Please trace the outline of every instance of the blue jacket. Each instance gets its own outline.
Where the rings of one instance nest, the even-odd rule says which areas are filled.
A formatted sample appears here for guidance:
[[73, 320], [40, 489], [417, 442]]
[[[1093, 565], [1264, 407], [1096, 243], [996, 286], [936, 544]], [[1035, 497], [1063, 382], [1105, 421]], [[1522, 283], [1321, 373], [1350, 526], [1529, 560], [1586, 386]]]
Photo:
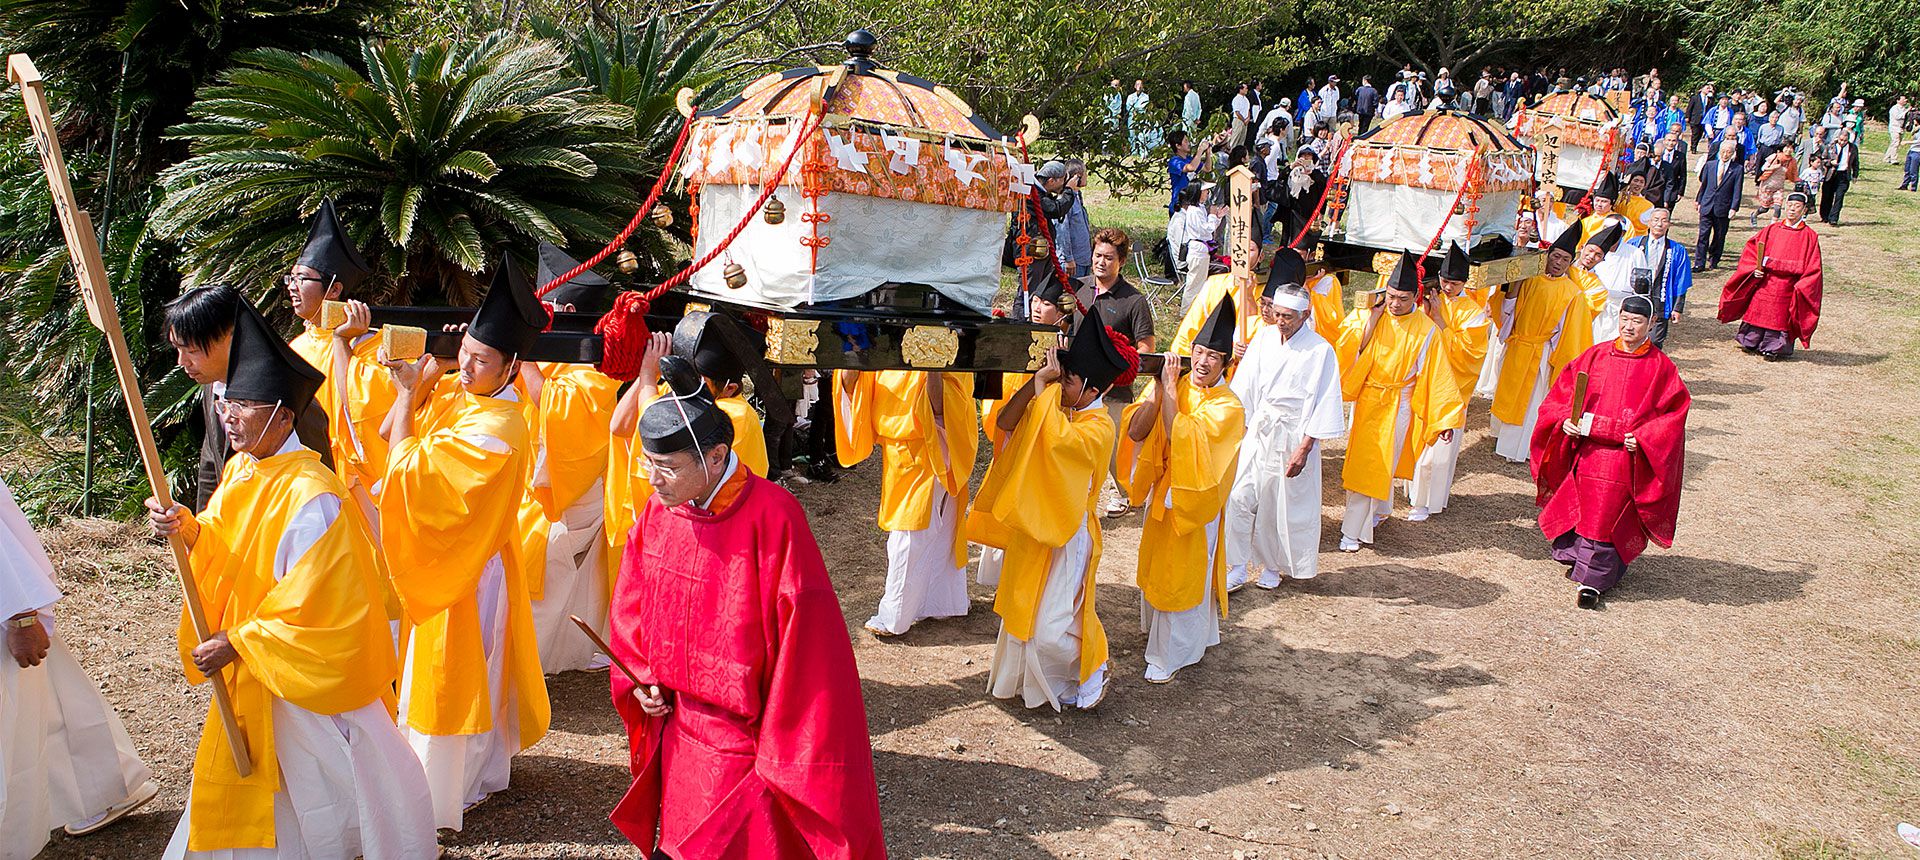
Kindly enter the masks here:
[[1063, 267], [1069, 262], [1076, 264], [1078, 275], [1085, 275], [1091, 271], [1090, 225], [1083, 198], [1078, 191], [1071, 193], [1071, 203], [1066, 215], [1052, 226], [1055, 231], [1056, 257]]
[[[1675, 240], [1670, 235], [1665, 239], [1667, 258], [1666, 272], [1663, 284], [1663, 307], [1670, 313], [1675, 309], [1685, 310], [1684, 300], [1692, 284], [1692, 270], [1689, 251], [1685, 245]], [[1628, 245], [1645, 251], [1649, 237], [1643, 235], [1629, 240]]]

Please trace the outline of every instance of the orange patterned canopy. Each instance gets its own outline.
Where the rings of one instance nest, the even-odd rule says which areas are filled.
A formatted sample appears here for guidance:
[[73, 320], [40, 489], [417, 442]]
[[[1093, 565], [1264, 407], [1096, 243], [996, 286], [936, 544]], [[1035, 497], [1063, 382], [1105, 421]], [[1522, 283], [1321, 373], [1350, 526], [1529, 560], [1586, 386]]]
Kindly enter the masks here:
[[1526, 188], [1532, 177], [1532, 149], [1496, 123], [1449, 110], [1406, 114], [1375, 128], [1351, 143], [1345, 175], [1351, 180], [1450, 191], [1459, 190], [1464, 184], [1481, 193]]
[[1621, 113], [1615, 106], [1606, 100], [1575, 92], [1549, 95], [1528, 111], [1534, 113], [1602, 123], [1618, 119]]

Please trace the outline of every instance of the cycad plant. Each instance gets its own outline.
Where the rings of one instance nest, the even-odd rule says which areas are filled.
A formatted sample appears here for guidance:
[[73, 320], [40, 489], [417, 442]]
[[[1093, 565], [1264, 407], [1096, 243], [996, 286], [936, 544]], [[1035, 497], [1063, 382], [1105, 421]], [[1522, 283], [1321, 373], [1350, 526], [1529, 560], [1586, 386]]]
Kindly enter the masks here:
[[152, 217], [157, 233], [182, 243], [182, 269], [203, 283], [229, 282], [257, 292], [288, 266], [305, 234], [304, 221], [325, 197], [335, 198], [350, 232], [383, 276], [378, 300], [476, 302], [483, 272], [508, 247], [528, 261], [535, 242], [605, 241], [634, 213], [644, 150], [633, 138], [633, 110], [595, 95], [553, 43], [500, 31], [470, 43], [412, 48], [386, 41], [363, 41], [359, 58], [364, 74], [336, 55], [262, 50], [243, 55], [217, 85], [207, 87], [172, 134], [191, 143], [192, 156], [161, 175], [166, 197]]

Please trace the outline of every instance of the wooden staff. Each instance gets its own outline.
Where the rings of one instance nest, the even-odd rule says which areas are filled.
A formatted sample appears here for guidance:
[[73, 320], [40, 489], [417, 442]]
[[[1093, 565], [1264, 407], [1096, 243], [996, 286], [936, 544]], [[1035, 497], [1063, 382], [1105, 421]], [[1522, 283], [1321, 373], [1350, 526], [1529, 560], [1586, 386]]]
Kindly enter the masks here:
[[1571, 418], [1577, 424], [1585, 411], [1584, 407], [1589, 385], [1589, 374], [1584, 371], [1577, 371], [1575, 377], [1571, 403]]
[[[88, 213], [77, 204], [52, 120], [40, 73], [26, 54], [11, 54], [7, 62], [9, 80], [20, 86], [36, 148], [49, 184], [70, 257], [91, 322], [101, 331], [113, 357], [120, 392], [127, 407], [153, 497], [169, 510], [174, 504], [113, 296], [100, 253], [96, 233]], [[249, 776], [253, 766], [232, 706], [224, 672], [215, 672], [211, 680], [214, 702], [239, 775]], [[203, 642], [211, 636], [201, 597], [191, 575], [188, 547], [177, 532], [168, 541], [182, 589], [186, 611], [198, 639]]]
[[650, 686], [640, 680], [635, 672], [616, 656], [613, 651], [603, 638], [597, 634], [589, 624], [576, 615], [569, 614], [568, 618], [581, 630], [610, 661], [638, 687]]

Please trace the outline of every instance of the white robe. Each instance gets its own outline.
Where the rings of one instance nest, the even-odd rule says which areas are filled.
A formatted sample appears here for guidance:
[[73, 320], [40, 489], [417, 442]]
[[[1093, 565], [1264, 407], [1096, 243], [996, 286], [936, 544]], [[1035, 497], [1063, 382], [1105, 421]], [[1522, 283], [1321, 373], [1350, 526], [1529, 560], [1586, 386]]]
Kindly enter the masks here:
[[1303, 438], [1312, 437], [1321, 443], [1343, 437], [1346, 427], [1337, 359], [1331, 346], [1308, 323], [1290, 339], [1282, 337], [1276, 326], [1263, 326], [1250, 341], [1229, 386], [1245, 407], [1247, 429], [1223, 522], [1225, 562], [1231, 567], [1254, 564], [1304, 580], [1317, 574], [1321, 524], [1322, 480], [1322, 444], [1315, 444], [1300, 475], [1286, 478], [1287, 462]]
[[[1443, 511], [1449, 502], [1459, 456], [1464, 444], [1465, 430], [1463, 426], [1454, 430], [1448, 440], [1435, 442], [1424, 449], [1417, 460], [1412, 478], [1404, 483], [1410, 506], [1426, 508], [1431, 514]], [[1469, 329], [1485, 329], [1489, 323], [1486, 313], [1477, 311], [1465, 326]]]
[[934, 482], [929, 525], [921, 530], [889, 532], [888, 541], [888, 566], [884, 591], [875, 614], [866, 622], [866, 626], [897, 635], [906, 632], [921, 619], [965, 616], [970, 607], [965, 566], [953, 563], [953, 536], [963, 514], [960, 507], [938, 482]]
[[[283, 788], [274, 795], [276, 848], [188, 852], [191, 794], [163, 856], [167, 860], [352, 860], [357, 857], [432, 858], [438, 853], [424, 774], [381, 700], [338, 715], [318, 714], [276, 698], [272, 701], [275, 750]], [[341, 499], [325, 493], [304, 504], [289, 521], [276, 550], [274, 576], [280, 580], [331, 527], [340, 514]], [[299, 448], [297, 438], [291, 435], [279, 454]]]
[[0, 651], [0, 835], [0, 860], [27, 860], [38, 854], [55, 828], [85, 820], [122, 801], [152, 778], [116, 713], [85, 674], [55, 628], [51, 608], [60, 596], [49, 557], [4, 482], [0, 482], [0, 619], [35, 610], [49, 637], [49, 652], [39, 666], [23, 669], [6, 653]]
[[[1342, 536], [1366, 544], [1373, 544], [1376, 525], [1391, 515], [1393, 505], [1391, 483], [1387, 498], [1378, 499], [1350, 490], [1346, 491], [1346, 505], [1342, 523]], [[1389, 466], [1389, 474], [1397, 470], [1401, 454], [1410, 428], [1411, 400], [1414, 383], [1410, 382], [1402, 390], [1397, 404], [1392, 443], [1393, 459]], [[1420, 371], [1417, 362], [1414, 375]]]
[[544, 673], [607, 668], [607, 659], [567, 617], [574, 614], [591, 624], [604, 639], [607, 635], [609, 604], [602, 481], [598, 481], [578, 500], [563, 512], [559, 521], [549, 524], [542, 599], [531, 603], [541, 665]]
[[[1522, 423], [1518, 425], [1507, 424], [1496, 416], [1490, 416], [1490, 431], [1495, 436], [1495, 454], [1514, 462], [1525, 463], [1530, 459], [1531, 440], [1539, 409], [1552, 383], [1551, 359], [1564, 332], [1558, 329], [1541, 348], [1536, 379]], [[1501, 324], [1500, 339], [1504, 340], [1512, 332], [1512, 303], [1506, 303]], [[1574, 301], [1585, 301], [1579, 297]], [[1499, 372], [1496, 367], [1496, 379]]]
[[[1058, 712], [1065, 705], [1091, 707], [1105, 694], [1107, 665], [1096, 668], [1084, 685], [1080, 682], [1081, 614], [1086, 596], [1082, 588], [1092, 547], [1092, 537], [1084, 524], [1065, 545], [1053, 551], [1034, 626], [1032, 640], [1021, 640], [1008, 633], [1002, 622], [988, 676], [988, 693], [997, 698], [1020, 697], [1029, 709], [1046, 703]], [[1092, 701], [1082, 703], [1083, 695]]]
[[[1022, 640], [1009, 634], [1002, 621], [988, 673], [988, 693], [997, 698], [1021, 697], [1026, 708], [1049, 704], [1058, 712], [1064, 706], [1093, 707], [1105, 696], [1108, 664], [1096, 667], [1082, 684], [1080, 658], [1082, 631], [1081, 615], [1087, 595], [1083, 589], [1093, 548], [1092, 536], [1084, 523], [1067, 543], [1051, 552], [1047, 576], [1038, 605], [1031, 640]], [[1080, 411], [1106, 408], [1103, 398], [1096, 398]], [[1062, 493], [1089, 493], [1092, 487], [1063, 487]], [[1106, 481], [1106, 474], [1095, 473], [1092, 481]]]
[[508, 608], [502, 559], [498, 554], [487, 561], [477, 588], [483, 652], [486, 660], [488, 696], [494, 707], [492, 731], [468, 735], [427, 735], [406, 725], [406, 707], [411, 698], [414, 634], [410, 634], [403, 665], [409, 667], [402, 680], [400, 695], [400, 728], [424, 769], [431, 796], [431, 820], [436, 828], [462, 829], [464, 808], [508, 787], [511, 757], [520, 750], [516, 703], [505, 692], [505, 638]]
[[1623, 244], [1623, 248], [1607, 255], [1591, 271], [1600, 280], [1606, 291], [1606, 300], [1600, 312], [1594, 315], [1592, 326], [1594, 344], [1608, 342], [1618, 337], [1620, 308], [1625, 298], [1632, 294], [1631, 278], [1633, 269], [1646, 267], [1640, 252]]
[[[1218, 548], [1220, 520], [1205, 525], [1208, 549], [1202, 599], [1198, 604], [1185, 610], [1174, 612], [1163, 611], [1153, 607], [1143, 594], [1141, 598], [1141, 626], [1148, 639], [1144, 655], [1147, 665], [1170, 674], [1200, 661], [1208, 648], [1220, 643], [1220, 618], [1211, 571]], [[1171, 488], [1164, 504], [1171, 508]]]

